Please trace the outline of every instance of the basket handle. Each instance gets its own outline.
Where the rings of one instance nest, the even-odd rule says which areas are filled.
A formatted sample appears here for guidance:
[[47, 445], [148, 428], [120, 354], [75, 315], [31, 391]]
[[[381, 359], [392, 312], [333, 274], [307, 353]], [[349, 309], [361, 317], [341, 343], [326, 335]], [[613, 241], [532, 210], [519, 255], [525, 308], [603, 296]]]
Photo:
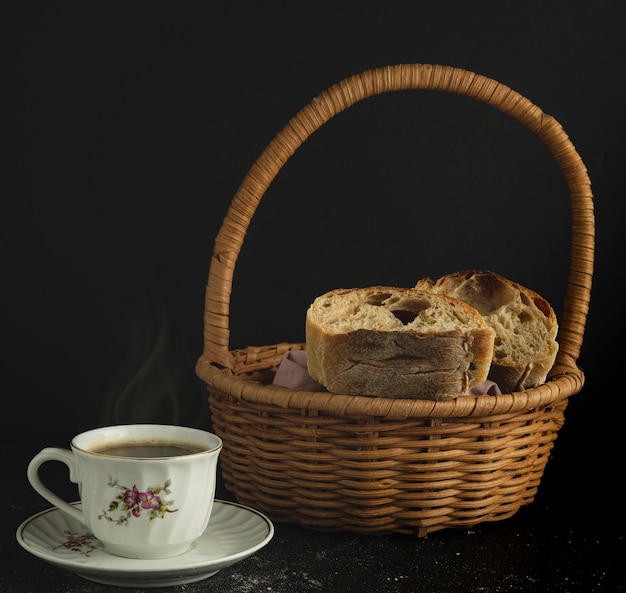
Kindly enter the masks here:
[[334, 116], [363, 99], [387, 92], [413, 89], [436, 90], [467, 96], [495, 107], [523, 124], [543, 141], [559, 166], [567, 184], [570, 198], [572, 229], [569, 273], [558, 336], [560, 348], [555, 368], [574, 366], [579, 356], [588, 312], [593, 271], [595, 223], [591, 185], [585, 165], [559, 123], [523, 96], [497, 81], [469, 71], [449, 66], [421, 64], [403, 64], [369, 70], [345, 79], [323, 92], [296, 114], [274, 138], [251, 167], [235, 194], [215, 241], [205, 295], [204, 334], [204, 358], [221, 367], [232, 369], [234, 362], [229, 349], [229, 313], [234, 267], [250, 222], [262, 197], [282, 167], [309, 136]]

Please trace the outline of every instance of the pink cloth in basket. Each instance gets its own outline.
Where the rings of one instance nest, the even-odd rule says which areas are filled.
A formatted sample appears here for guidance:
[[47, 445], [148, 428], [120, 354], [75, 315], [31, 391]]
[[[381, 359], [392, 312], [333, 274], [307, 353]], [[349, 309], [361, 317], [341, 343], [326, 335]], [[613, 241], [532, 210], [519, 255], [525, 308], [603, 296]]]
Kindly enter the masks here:
[[273, 380], [274, 384], [294, 389], [306, 391], [326, 391], [325, 387], [314, 380], [309, 374], [307, 368], [307, 353], [303, 350], [288, 351], [284, 354]]
[[[287, 351], [283, 356], [273, 380], [273, 384], [283, 386], [292, 389], [315, 392], [320, 391], [326, 391], [325, 387], [314, 380], [309, 374], [307, 368], [307, 356], [306, 351], [302, 350]], [[500, 395], [501, 392], [497, 384], [490, 380], [486, 380], [472, 388], [470, 391], [460, 395]]]

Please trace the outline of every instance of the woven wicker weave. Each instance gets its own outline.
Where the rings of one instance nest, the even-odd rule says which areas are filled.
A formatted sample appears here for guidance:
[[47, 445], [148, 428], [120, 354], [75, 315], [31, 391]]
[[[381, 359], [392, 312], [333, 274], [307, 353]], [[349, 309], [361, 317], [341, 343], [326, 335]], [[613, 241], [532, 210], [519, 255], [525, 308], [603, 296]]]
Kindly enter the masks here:
[[[215, 242], [206, 291], [204, 350], [197, 363], [197, 374], [207, 384], [213, 429], [224, 441], [221, 466], [227, 488], [242, 502], [265, 512], [275, 521], [293, 522], [313, 529], [370, 533], [405, 533], [423, 536], [438, 529], [467, 526], [508, 518], [535, 497], [570, 396], [579, 392], [585, 379], [577, 365], [588, 311], [592, 278], [595, 234], [592, 191], [585, 166], [560, 124], [518, 93], [492, 79], [453, 67], [415, 64], [385, 67], [355, 75], [329, 88], [293, 117], [260, 155], [237, 190]], [[455, 93], [487, 103], [518, 120], [542, 140], [560, 167], [570, 194], [572, 225], [570, 269], [560, 321], [558, 358], [546, 384], [518, 393], [489, 396], [466, 396], [443, 402], [338, 395], [297, 391], [270, 384], [284, 352], [305, 346], [288, 343], [229, 350], [229, 306], [234, 267], [249, 223], [265, 191], [290, 156], [317, 129], [335, 115], [369, 96], [406, 89], [427, 89]]]

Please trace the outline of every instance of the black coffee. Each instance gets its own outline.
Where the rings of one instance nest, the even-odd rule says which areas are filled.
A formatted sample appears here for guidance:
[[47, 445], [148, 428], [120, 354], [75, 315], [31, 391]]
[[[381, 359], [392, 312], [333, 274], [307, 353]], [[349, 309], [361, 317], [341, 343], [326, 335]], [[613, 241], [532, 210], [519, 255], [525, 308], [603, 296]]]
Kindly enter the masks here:
[[120, 441], [103, 445], [92, 449], [95, 453], [112, 456], [125, 457], [145, 458], [172, 457], [188, 455], [198, 453], [206, 450], [206, 447], [190, 443], [161, 441], [153, 440], [143, 441], [137, 440], [135, 441]]

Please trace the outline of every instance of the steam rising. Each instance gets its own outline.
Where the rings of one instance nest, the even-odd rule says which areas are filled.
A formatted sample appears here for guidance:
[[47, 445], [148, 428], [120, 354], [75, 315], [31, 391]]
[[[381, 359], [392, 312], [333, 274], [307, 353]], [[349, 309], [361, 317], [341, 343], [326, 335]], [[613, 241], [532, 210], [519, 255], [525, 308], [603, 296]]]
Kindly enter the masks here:
[[123, 367], [104, 399], [101, 411], [101, 423], [106, 424], [147, 423], [190, 424], [184, 417], [198, 387], [194, 370], [194, 358], [188, 356], [181, 337], [173, 340], [168, 322], [162, 311], [156, 315], [144, 310], [132, 315], [128, 323], [127, 334], [123, 339], [127, 350], [124, 356]]

